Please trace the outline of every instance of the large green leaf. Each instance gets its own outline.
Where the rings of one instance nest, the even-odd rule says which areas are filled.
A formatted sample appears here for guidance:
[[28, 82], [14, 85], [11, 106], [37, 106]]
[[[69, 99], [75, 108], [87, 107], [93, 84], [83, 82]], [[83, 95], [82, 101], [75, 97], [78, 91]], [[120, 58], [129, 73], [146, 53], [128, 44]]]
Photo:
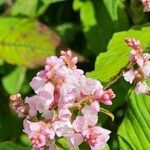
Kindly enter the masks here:
[[13, 5], [11, 9], [11, 15], [15, 16], [18, 15], [22, 15], [35, 18], [44, 13], [44, 12], [48, 7], [50, 4], [62, 1], [64, 0], [17, 0]]
[[133, 92], [132, 92], [130, 97], [128, 100], [128, 106], [126, 114], [124, 119], [118, 131], [118, 135], [120, 147], [120, 149], [124, 150], [128, 149], [135, 150], [135, 149], [142, 150], [149, 150], [150, 148], [150, 98], [149, 96], [141, 95], [137, 95]]
[[138, 39], [141, 41], [142, 45], [143, 48], [147, 50], [150, 45], [150, 26], [149, 24], [145, 25], [145, 26], [132, 29], [128, 31], [121, 32], [115, 33], [108, 45], [108, 51], [104, 53], [102, 53], [97, 57], [95, 65], [95, 70], [89, 73], [86, 74], [90, 77], [92, 77], [100, 80], [103, 82], [108, 82], [108, 81], [119, 73], [120, 69], [124, 68], [127, 65], [131, 49], [131, 48], [128, 47], [124, 41], [124, 38], [128, 37]]
[[[80, 12], [80, 18], [82, 22], [83, 26], [83, 28], [88, 44], [88, 48], [90, 49], [97, 54], [101, 51], [105, 51], [108, 42], [112, 36], [113, 33], [117, 31], [123, 30], [128, 28], [128, 20], [124, 10], [123, 1], [117, 0], [99, 0], [101, 1], [93, 0], [83, 0], [85, 1], [79, 0], [74, 0], [73, 6], [74, 8], [74, 10], [79, 10]], [[95, 39], [96, 36], [96, 41]]]
[[6, 141], [8, 142], [4, 142], [0, 143], [0, 150], [29, 150], [32, 148], [28, 148], [16, 143], [11, 141]]
[[15, 68], [7, 75], [2, 78], [2, 83], [5, 90], [10, 94], [14, 94], [20, 91], [21, 88], [25, 78], [26, 72], [26, 68], [22, 67], [17, 67]]
[[55, 49], [59, 45], [60, 39], [54, 32], [50, 30], [44, 25], [35, 20], [17, 18], [11, 17], [7, 17], [9, 18], [0, 18], [0, 34], [1, 32], [0, 41], [0, 58], [12, 64], [23, 65], [27, 67], [36, 67], [43, 64], [44, 59], [48, 56], [53, 54]]

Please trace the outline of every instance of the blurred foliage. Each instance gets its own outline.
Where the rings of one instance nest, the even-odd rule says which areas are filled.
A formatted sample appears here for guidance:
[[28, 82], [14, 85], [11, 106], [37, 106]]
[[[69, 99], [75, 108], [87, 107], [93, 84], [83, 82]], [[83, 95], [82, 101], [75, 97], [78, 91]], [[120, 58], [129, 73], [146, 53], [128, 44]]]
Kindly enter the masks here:
[[[41, 68], [46, 57], [54, 54], [58, 54], [61, 49], [65, 50], [69, 48], [80, 57], [78, 66], [86, 72], [88, 76], [100, 80], [106, 84], [115, 77], [117, 76], [121, 69], [126, 67], [130, 49], [125, 45], [124, 40], [125, 37], [132, 37], [137, 38], [142, 41], [142, 46], [146, 52], [150, 50], [150, 25], [145, 23], [150, 22], [150, 17], [149, 13], [144, 13], [140, 0], [0, 0], [0, 58], [0, 143], [0, 150], [22, 150], [31, 149], [28, 138], [22, 134], [22, 122], [10, 108], [9, 105], [9, 95], [14, 94], [20, 91], [24, 96], [33, 94], [28, 84], [31, 80]], [[114, 113], [115, 119], [113, 123], [106, 115], [100, 113], [100, 124], [112, 131], [111, 137], [108, 144], [105, 149], [110, 149], [114, 150], [123, 149], [150, 149], [149, 141], [150, 141], [149, 127], [150, 123], [148, 119], [150, 110], [150, 102], [148, 97], [139, 95], [137, 97], [133, 92], [128, 99], [128, 94], [132, 86], [129, 85], [121, 78], [111, 86], [117, 94], [112, 106], [106, 108]], [[59, 139], [57, 142], [57, 149], [60, 150], [70, 149], [68, 143], [63, 139]], [[78, 149], [90, 149], [84, 142]]]
[[21, 0], [17, 0], [13, 5], [11, 8], [11, 15], [13, 16], [17, 16], [21, 15], [26, 16], [33, 18], [35, 18], [39, 16], [45, 12], [45, 11], [49, 6], [51, 4], [62, 1], [64, 0], [31, 0], [33, 1], [29, 0], [24, 0], [26, 1]]
[[10, 94], [18, 93], [20, 90], [25, 79], [26, 71], [27, 69], [23, 67], [17, 66], [19, 67], [15, 67], [12, 72], [7, 75], [5, 75], [2, 79], [2, 83], [5, 90]]
[[[27, 67], [36, 67], [42, 64], [45, 57], [49, 55], [54, 54], [54, 51], [58, 45], [59, 45], [60, 41], [59, 37], [52, 31], [50, 31], [47, 27], [35, 20], [26, 19], [24, 18], [4, 17], [0, 19], [0, 31], [2, 35], [1, 34], [0, 41], [0, 57], [7, 62], [13, 64], [23, 65]], [[36, 60], [35, 57], [39, 57]]]
[[[88, 43], [88, 48], [92, 50], [96, 54], [97, 54], [101, 51], [105, 51], [107, 46], [107, 44], [111, 37], [114, 32], [123, 30], [128, 29], [129, 26], [127, 16], [125, 12], [124, 7], [123, 1], [119, 0], [102, 0], [100, 1], [96, 0], [90, 1], [92, 0], [84, 0], [86, 1], [78, 0], [74, 0], [74, 5], [73, 3], [74, 9], [75, 10], [79, 10], [80, 12], [80, 18], [83, 25], [83, 30]], [[95, 41], [95, 37], [100, 37], [98, 38]]]
[[6, 141], [8, 142], [4, 142], [0, 143], [0, 149], [5, 150], [22, 150], [20, 149], [26, 150], [30, 150], [30, 148], [25, 147], [21, 145], [11, 141]]

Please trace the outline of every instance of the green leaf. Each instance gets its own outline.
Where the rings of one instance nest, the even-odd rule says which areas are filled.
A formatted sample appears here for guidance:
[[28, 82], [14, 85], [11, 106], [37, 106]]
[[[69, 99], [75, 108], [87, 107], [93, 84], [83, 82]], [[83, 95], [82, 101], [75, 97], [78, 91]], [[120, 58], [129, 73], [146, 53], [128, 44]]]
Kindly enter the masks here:
[[[56, 150], [76, 150], [89, 149], [89, 147], [87, 143], [84, 143], [84, 145], [82, 145], [83, 143], [79, 146], [81, 146], [81, 148], [72, 149], [69, 144], [67, 140], [63, 138], [61, 138], [57, 140], [56, 143]], [[105, 150], [109, 150], [109, 147], [107, 143], [104, 149]]]
[[26, 146], [31, 145], [31, 141], [29, 140], [29, 136], [27, 134], [23, 133], [22, 135], [21, 133], [20, 140], [23, 145], [28, 145]]
[[71, 148], [67, 140], [63, 138], [60, 138], [56, 140], [56, 149], [59, 150], [71, 150]]
[[84, 31], [88, 31], [89, 30], [91, 26], [93, 26], [97, 24], [97, 21], [95, 17], [94, 11], [94, 7], [91, 1], [88, 1], [82, 2], [79, 0], [75, 0], [74, 4], [74, 8], [75, 10], [80, 9], [80, 17], [82, 22], [84, 26]]
[[17, 0], [13, 5], [11, 11], [11, 15], [15, 16], [20, 14], [23, 15], [32, 17], [36, 17], [37, 11], [36, 13], [38, 5], [38, 0], [31, 0], [33, 1], [29, 0], [24, 0], [26, 1], [22, 0]]
[[104, 149], [105, 150], [110, 150], [109, 146], [108, 145], [107, 143]]
[[21, 88], [25, 78], [26, 72], [26, 68], [22, 67], [17, 67], [10, 72], [10, 73], [2, 78], [2, 83], [5, 90], [10, 94], [14, 94], [20, 91]]
[[43, 14], [50, 5], [56, 3], [61, 2], [66, 0], [38, 0], [39, 2], [38, 1], [39, 4], [37, 9], [37, 13], [36, 17], [37, 17]]
[[3, 150], [29, 150], [32, 148], [28, 148], [16, 143], [11, 141], [6, 141], [8, 142], [1, 142], [0, 145], [0, 149]]
[[[105, 51], [108, 42], [112, 36], [113, 33], [117, 31], [124, 30], [128, 28], [128, 21], [127, 16], [124, 10], [124, 8], [123, 1], [117, 0], [103, 0], [99, 1], [95, 0], [92, 1], [88, 0], [83, 1], [81, 0], [74, 0], [73, 6], [74, 10], [79, 10], [80, 12], [80, 18], [83, 25], [83, 30], [85, 34], [86, 40], [87, 38], [88, 48], [90, 49], [96, 54], [97, 54], [101, 51]], [[95, 39], [96, 36], [96, 41]]]
[[0, 61], [0, 74], [2, 74], [5, 72], [4, 68], [5, 70], [4, 66], [4, 62], [1, 58]]
[[11, 9], [11, 15], [15, 16], [20, 15], [26, 16], [34, 18], [40, 16], [42, 14], [43, 14], [50, 4], [62, 1], [64, 0], [17, 0], [13, 5]]
[[39, 66], [43, 64], [45, 58], [50, 55], [54, 54], [54, 51], [59, 44], [60, 43], [60, 39], [53, 31], [49, 30], [46, 26], [35, 20], [17, 18], [11, 17], [7, 17], [9, 18], [0, 18], [0, 34], [1, 32], [0, 41], [0, 58], [12, 64], [23, 65], [27, 67], [31, 68]]
[[0, 0], [0, 6], [4, 4], [5, 2], [5, 0]]
[[148, 24], [141, 27], [135, 28], [134, 28], [128, 31], [120, 32], [114, 34], [108, 46], [108, 51], [104, 53], [102, 53], [97, 57], [95, 65], [95, 70], [86, 74], [90, 77], [98, 79], [102, 81], [103, 82], [107, 82], [112, 78], [118, 74], [120, 70], [126, 66], [128, 62], [131, 49], [132, 48], [128, 47], [124, 41], [124, 38], [128, 37], [138, 39], [140, 40], [144, 49], [148, 50], [150, 43], [149, 36], [150, 38], [150, 25]]
[[45, 4], [50, 4], [59, 2], [64, 1], [66, 0], [40, 0]]
[[142, 150], [146, 150], [150, 149], [150, 127], [150, 98], [149, 96], [141, 95], [137, 95], [133, 92], [132, 92], [130, 97], [128, 100], [128, 106], [126, 114], [124, 119], [120, 127], [119, 126], [118, 134], [120, 149], [124, 150], [129, 149], [133, 150], [135, 149]]

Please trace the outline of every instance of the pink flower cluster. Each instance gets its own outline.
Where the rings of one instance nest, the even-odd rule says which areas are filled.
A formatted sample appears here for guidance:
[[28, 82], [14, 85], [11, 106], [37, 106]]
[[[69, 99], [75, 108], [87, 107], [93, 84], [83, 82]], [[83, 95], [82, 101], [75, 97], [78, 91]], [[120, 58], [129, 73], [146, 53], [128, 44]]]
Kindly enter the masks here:
[[131, 84], [134, 82], [136, 84], [136, 88], [135, 89], [136, 93], [140, 93], [150, 95], [150, 88], [147, 84], [146, 81], [149, 76], [150, 78], [150, 54], [146, 53], [143, 53], [143, 51], [141, 47], [141, 45], [139, 41], [134, 39], [128, 39], [127, 37], [126, 42], [128, 45], [129, 46], [133, 48], [131, 51], [130, 62], [130, 66], [123, 74], [125, 80]]
[[100, 112], [100, 102], [106, 105], [112, 105], [112, 99], [116, 96], [111, 89], [105, 90], [104, 88], [98, 80], [94, 80], [85, 76], [83, 71], [77, 68], [76, 64], [77, 62], [77, 57], [73, 57], [71, 51], [62, 51], [59, 58], [55, 56], [48, 57], [46, 61], [44, 70], [38, 72], [36, 77], [33, 78], [30, 84], [35, 93], [35, 95], [31, 97], [26, 97], [24, 102], [19, 94], [11, 96], [12, 104], [14, 109], [16, 110], [20, 117], [25, 117], [24, 122], [24, 132], [28, 135], [31, 142], [34, 150], [43, 150], [47, 149], [51, 150], [55, 149], [55, 141], [56, 137], [63, 137], [68, 140], [72, 148], [77, 148], [84, 140], [88, 143], [92, 150], [100, 150], [104, 148], [106, 143], [109, 138], [110, 131], [99, 126], [98, 125], [98, 112]]
[[149, 12], [150, 10], [150, 0], [141, 0], [142, 4], [143, 2], [144, 10], [145, 12]]

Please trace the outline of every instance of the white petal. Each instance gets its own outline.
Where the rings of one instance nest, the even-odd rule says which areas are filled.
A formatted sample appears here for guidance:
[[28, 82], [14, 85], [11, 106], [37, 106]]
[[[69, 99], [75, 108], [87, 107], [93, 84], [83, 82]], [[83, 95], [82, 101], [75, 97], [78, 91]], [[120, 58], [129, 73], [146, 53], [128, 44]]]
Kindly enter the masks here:
[[132, 68], [131, 70], [124, 72], [123, 75], [124, 79], [131, 84], [133, 83], [133, 81], [135, 78], [134, 70]]

